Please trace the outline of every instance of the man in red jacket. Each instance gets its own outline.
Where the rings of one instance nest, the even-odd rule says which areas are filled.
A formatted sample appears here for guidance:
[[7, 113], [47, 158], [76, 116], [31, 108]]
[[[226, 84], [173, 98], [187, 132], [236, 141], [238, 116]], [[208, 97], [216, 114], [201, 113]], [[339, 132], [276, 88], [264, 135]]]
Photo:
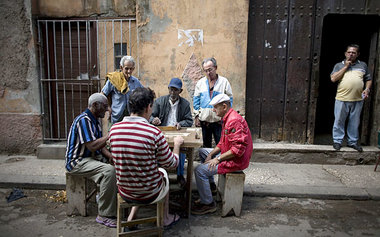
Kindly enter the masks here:
[[215, 212], [216, 210], [216, 204], [213, 199], [209, 181], [213, 182], [213, 175], [218, 174], [222, 174], [235, 171], [243, 170], [248, 167], [250, 159], [253, 149], [253, 145], [250, 130], [244, 118], [238, 114], [235, 110], [231, 108], [230, 101], [230, 97], [225, 94], [219, 94], [212, 99], [209, 104], [213, 106], [213, 111], [220, 117], [222, 117], [222, 132], [220, 141], [214, 149], [208, 148], [201, 148], [199, 153], [202, 163], [195, 168], [194, 172], [198, 191], [201, 199], [193, 205], [192, 214], [200, 215]]

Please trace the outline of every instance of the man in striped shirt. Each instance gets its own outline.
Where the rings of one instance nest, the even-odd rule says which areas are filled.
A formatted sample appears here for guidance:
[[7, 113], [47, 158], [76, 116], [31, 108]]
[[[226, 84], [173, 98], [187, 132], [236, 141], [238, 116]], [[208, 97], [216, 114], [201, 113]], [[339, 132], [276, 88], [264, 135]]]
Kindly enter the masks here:
[[[171, 151], [163, 133], [156, 127], [148, 122], [152, 112], [153, 103], [155, 96], [154, 91], [149, 88], [136, 88], [131, 94], [129, 101], [130, 116], [124, 117], [123, 121], [113, 125], [110, 130], [109, 137], [111, 148], [111, 152], [115, 166], [117, 183], [120, 196], [126, 201], [132, 203], [153, 203], [165, 198], [164, 221], [164, 226], [169, 227], [177, 222], [181, 218], [177, 215], [169, 214], [168, 200], [169, 200], [168, 190], [169, 184], [166, 171], [161, 168], [174, 169], [178, 166], [178, 159], [180, 147], [183, 142], [183, 138], [179, 136], [174, 138], [174, 145], [173, 152]], [[129, 221], [133, 219], [137, 211], [137, 207], [133, 207], [127, 221]]]
[[72, 124], [67, 141], [66, 156], [66, 161], [65, 166], [67, 171], [74, 174], [84, 175], [100, 185], [100, 189], [98, 203], [98, 214], [96, 221], [109, 227], [116, 228], [116, 224], [117, 194], [115, 168], [110, 164], [103, 162], [108, 159], [112, 159], [111, 153], [105, 147], [108, 136], [102, 136], [101, 126], [98, 120], [100, 118], [104, 118], [105, 113], [108, 109], [107, 97], [101, 93], [94, 93], [89, 97], [88, 104], [88, 108], [81, 114], [75, 118]]

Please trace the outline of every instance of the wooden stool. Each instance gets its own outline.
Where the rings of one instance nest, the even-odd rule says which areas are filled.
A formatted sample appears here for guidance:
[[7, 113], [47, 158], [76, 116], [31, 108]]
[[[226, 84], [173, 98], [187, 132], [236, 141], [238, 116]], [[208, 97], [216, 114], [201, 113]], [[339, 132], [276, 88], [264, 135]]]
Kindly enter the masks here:
[[380, 162], [380, 154], [379, 156], [376, 163], [374, 170], [376, 172], [377, 167]]
[[87, 216], [87, 204], [90, 199], [97, 191], [97, 185], [93, 182], [85, 177], [86, 176], [76, 174], [72, 174], [66, 171], [66, 194], [68, 202], [67, 211], [67, 215], [71, 215], [79, 213], [82, 216]]
[[235, 216], [240, 216], [241, 210], [245, 178], [245, 173], [242, 171], [233, 172], [224, 174], [218, 174], [218, 189], [220, 196], [222, 200], [222, 216], [226, 216], [233, 209]]
[[[158, 236], [162, 236], [163, 232], [163, 224], [164, 206], [165, 198], [156, 203], [152, 204], [142, 204], [128, 203], [123, 200], [119, 194], [117, 196], [117, 236], [137, 236], [141, 235], [144, 236], [150, 234], [156, 233]], [[138, 206], [140, 207], [149, 205], [157, 205], [156, 212], [156, 216], [154, 216], [143, 218], [135, 219], [131, 221], [123, 221], [124, 210], [133, 206]], [[143, 229], [139, 229], [134, 231], [124, 232], [123, 227], [130, 227], [134, 226], [138, 224], [144, 224], [147, 223], [156, 223], [156, 226], [154, 227]]]

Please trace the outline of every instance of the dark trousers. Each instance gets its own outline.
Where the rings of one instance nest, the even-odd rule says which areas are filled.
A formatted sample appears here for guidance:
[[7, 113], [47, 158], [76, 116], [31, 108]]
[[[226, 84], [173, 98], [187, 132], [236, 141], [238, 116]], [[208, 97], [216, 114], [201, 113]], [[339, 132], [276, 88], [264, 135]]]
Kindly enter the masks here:
[[214, 136], [215, 143], [216, 145], [218, 144], [221, 137], [221, 133], [222, 127], [220, 120], [219, 122], [210, 123], [202, 121], [201, 122], [202, 131], [203, 143], [203, 147], [208, 148], [212, 148], [212, 136]]

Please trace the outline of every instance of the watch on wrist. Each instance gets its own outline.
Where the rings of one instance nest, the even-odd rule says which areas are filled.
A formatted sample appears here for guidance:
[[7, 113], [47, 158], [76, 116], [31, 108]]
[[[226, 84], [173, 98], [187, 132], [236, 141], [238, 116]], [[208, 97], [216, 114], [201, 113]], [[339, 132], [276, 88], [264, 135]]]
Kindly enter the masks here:
[[218, 158], [217, 156], [217, 160], [219, 161], [220, 164], [221, 160], [220, 156]]

